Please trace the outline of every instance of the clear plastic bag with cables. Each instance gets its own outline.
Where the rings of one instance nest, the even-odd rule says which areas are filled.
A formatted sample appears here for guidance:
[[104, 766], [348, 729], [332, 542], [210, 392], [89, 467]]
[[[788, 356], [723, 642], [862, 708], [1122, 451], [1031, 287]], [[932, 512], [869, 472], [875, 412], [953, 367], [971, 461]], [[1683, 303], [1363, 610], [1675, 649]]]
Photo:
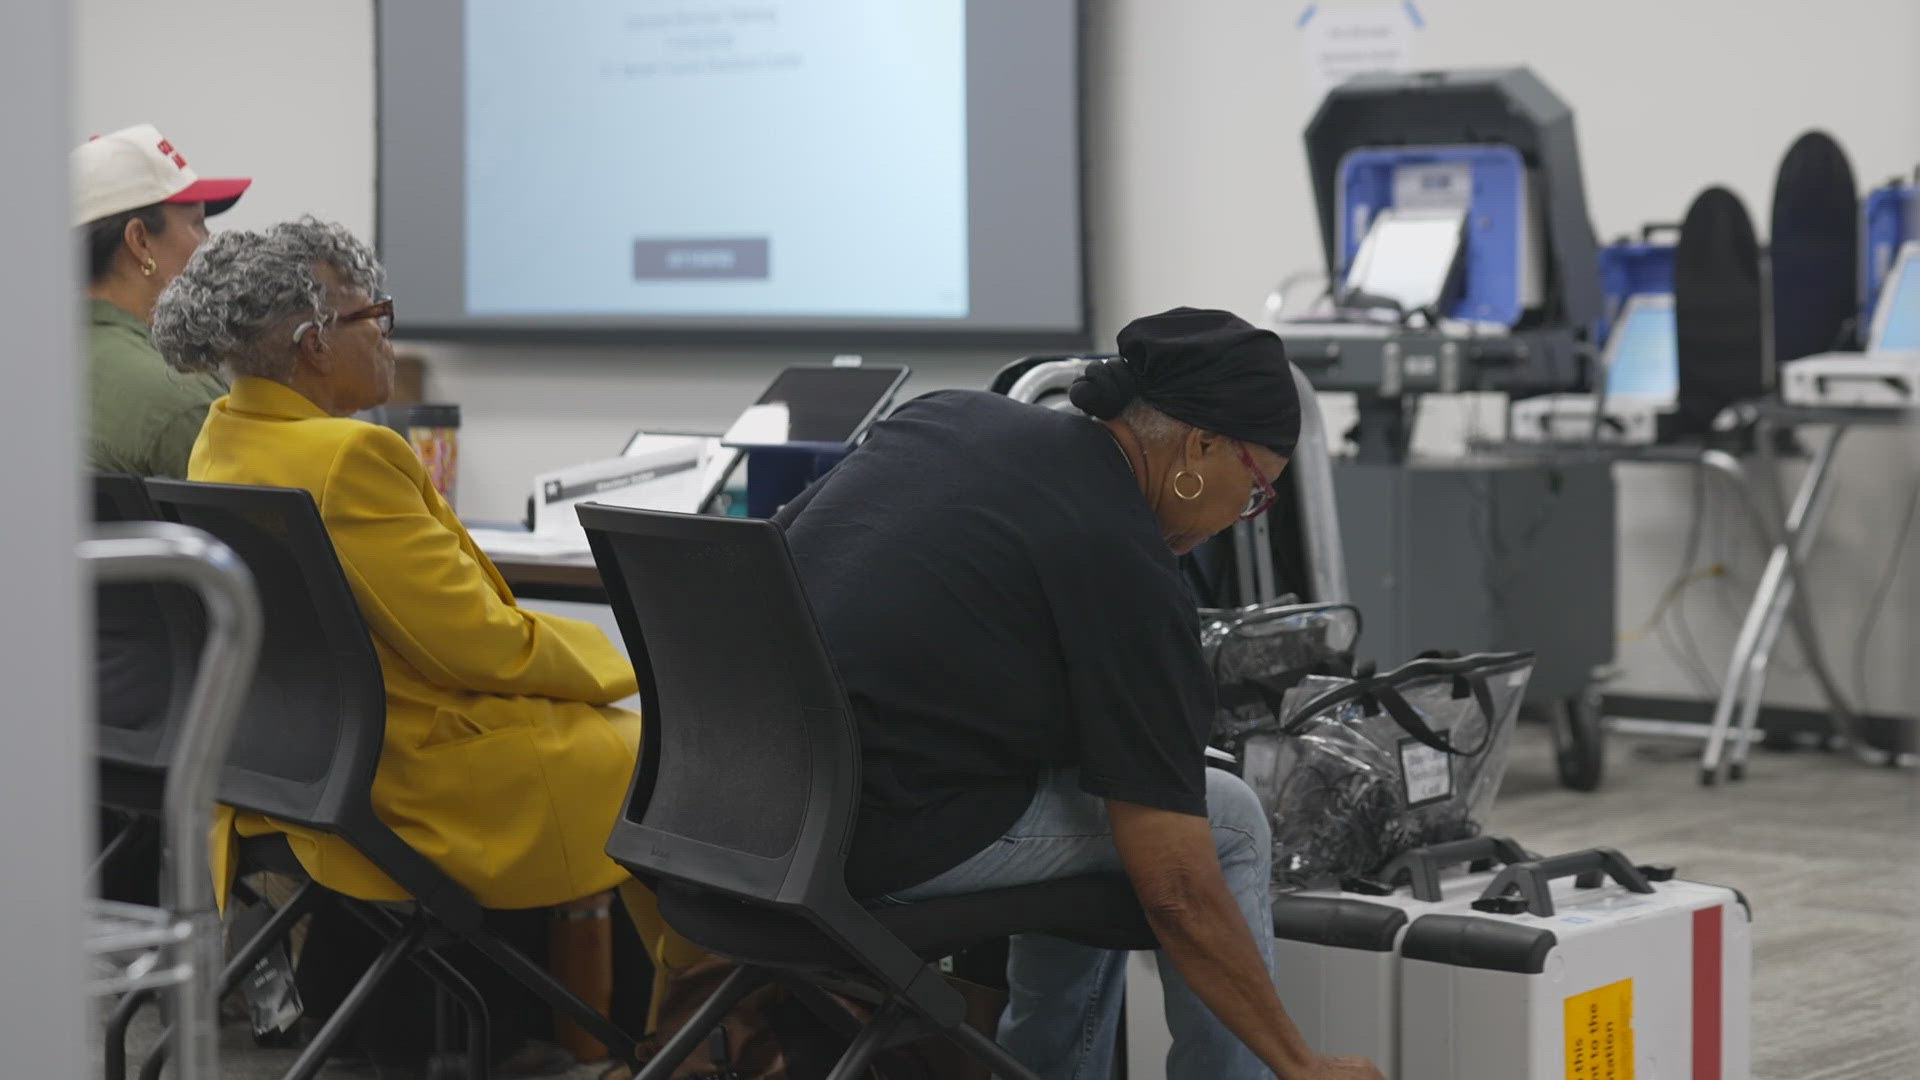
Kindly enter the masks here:
[[1248, 733], [1278, 730], [1282, 717], [1277, 713], [1278, 695], [1311, 675], [1351, 675], [1354, 651], [1361, 629], [1361, 617], [1354, 605], [1337, 603], [1303, 604], [1285, 601], [1233, 609], [1201, 609], [1202, 650], [1212, 669], [1219, 702], [1210, 742], [1217, 747], [1237, 756]]
[[1241, 745], [1242, 773], [1260, 797], [1274, 827], [1274, 885], [1282, 889], [1318, 888], [1369, 876], [1407, 849], [1477, 835], [1504, 777], [1511, 733], [1534, 663], [1530, 652], [1423, 658], [1386, 673], [1347, 678], [1312, 675], [1279, 695], [1279, 724], [1244, 733]]

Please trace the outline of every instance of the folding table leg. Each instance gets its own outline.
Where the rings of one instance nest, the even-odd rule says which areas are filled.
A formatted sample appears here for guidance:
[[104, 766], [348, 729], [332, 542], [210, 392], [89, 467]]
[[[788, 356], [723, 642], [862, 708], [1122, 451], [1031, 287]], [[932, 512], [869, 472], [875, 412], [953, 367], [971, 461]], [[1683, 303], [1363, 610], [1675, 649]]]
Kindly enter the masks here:
[[[1853, 741], [1856, 731], [1854, 712], [1828, 662], [1821, 642], [1810, 601], [1812, 596], [1806, 582], [1805, 563], [1811, 552], [1810, 542], [1803, 550], [1798, 544], [1790, 548], [1787, 569], [1788, 578], [1793, 584], [1793, 597], [1789, 613], [1806, 662], [1828, 703], [1829, 715], [1835, 734], [1846, 740]], [[1776, 504], [1780, 503], [1779, 464], [1774, 441], [1775, 427], [1763, 419], [1756, 430], [1758, 452], [1772, 480]], [[1810, 468], [1810, 472], [1823, 466], [1831, 470], [1839, 445], [1850, 428], [1845, 424], [1835, 424]], [[1820, 528], [1816, 522], [1810, 531], [1816, 538]]]
[[[1744, 778], [1745, 764], [1755, 736], [1772, 653], [1781, 631], [1796, 603], [1804, 594], [1789, 571], [1762, 625], [1756, 645], [1743, 676], [1745, 680], [1740, 723], [1742, 738], [1730, 748], [1730, 778], [1736, 780]], [[1831, 500], [1832, 486], [1823, 479], [1815, 484], [1811, 497], [1787, 547], [1789, 559], [1807, 554], [1818, 536]]]
[[1727, 757], [1745, 755], [1738, 749], [1729, 755], [1727, 744], [1757, 661], [1763, 681], [1773, 641], [1766, 628], [1771, 621], [1777, 626], [1793, 596], [1792, 560], [1808, 551], [1816, 537], [1830, 489], [1834, 453], [1843, 429], [1838, 429], [1818, 450], [1803, 481], [1741, 625], [1715, 711], [1701, 763], [1700, 782], [1710, 785], [1717, 782]]

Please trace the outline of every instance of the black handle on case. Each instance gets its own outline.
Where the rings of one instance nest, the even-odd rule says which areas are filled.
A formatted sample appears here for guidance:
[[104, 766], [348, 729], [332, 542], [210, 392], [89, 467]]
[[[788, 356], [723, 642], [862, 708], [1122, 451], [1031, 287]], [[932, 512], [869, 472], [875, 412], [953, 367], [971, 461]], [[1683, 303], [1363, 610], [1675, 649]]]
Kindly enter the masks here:
[[1650, 242], [1657, 233], [1664, 232], [1669, 232], [1677, 235], [1681, 230], [1680, 224], [1662, 222], [1658, 223], [1647, 223], [1642, 226], [1641, 233], [1642, 242]]
[[[1603, 874], [1631, 892], [1650, 894], [1656, 891], [1645, 874], [1618, 851], [1610, 848], [1594, 848], [1578, 852], [1510, 865], [1497, 876], [1472, 906], [1477, 910], [1499, 913], [1519, 913], [1516, 908], [1538, 917], [1550, 917], [1555, 913], [1549, 883], [1560, 878]], [[1508, 894], [1518, 890], [1518, 905]]]
[[1438, 902], [1442, 899], [1440, 873], [1458, 865], [1488, 862], [1510, 865], [1528, 861], [1532, 856], [1511, 838], [1493, 835], [1475, 837], [1430, 845], [1406, 852], [1389, 862], [1376, 879], [1393, 889], [1404, 881], [1410, 884], [1414, 899], [1424, 902]]

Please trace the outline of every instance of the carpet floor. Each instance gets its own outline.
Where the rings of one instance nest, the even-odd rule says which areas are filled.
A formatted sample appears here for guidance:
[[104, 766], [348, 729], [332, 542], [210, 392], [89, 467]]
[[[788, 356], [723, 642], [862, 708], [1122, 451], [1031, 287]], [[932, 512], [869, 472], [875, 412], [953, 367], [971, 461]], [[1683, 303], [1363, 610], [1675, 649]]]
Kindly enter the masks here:
[[[1514, 836], [1535, 850], [1556, 852], [1598, 845], [1617, 847], [1638, 862], [1674, 863], [1687, 878], [1738, 887], [1754, 910], [1753, 1060], [1755, 1080], [1914, 1080], [1920, 1076], [1920, 787], [1912, 772], [1870, 767], [1838, 754], [1756, 751], [1745, 782], [1706, 789], [1695, 782], [1698, 742], [1615, 736], [1609, 739], [1607, 781], [1597, 794], [1577, 794], [1558, 787], [1544, 730], [1523, 727], [1515, 739], [1512, 762], [1490, 829]], [[227, 1031], [224, 1080], [276, 1080], [290, 1063], [291, 1051], [255, 1049], [241, 1031]], [[134, 1030], [135, 1063], [158, 1033], [150, 1021]], [[585, 1065], [561, 1075], [566, 1080], [591, 1080], [601, 1070]]]

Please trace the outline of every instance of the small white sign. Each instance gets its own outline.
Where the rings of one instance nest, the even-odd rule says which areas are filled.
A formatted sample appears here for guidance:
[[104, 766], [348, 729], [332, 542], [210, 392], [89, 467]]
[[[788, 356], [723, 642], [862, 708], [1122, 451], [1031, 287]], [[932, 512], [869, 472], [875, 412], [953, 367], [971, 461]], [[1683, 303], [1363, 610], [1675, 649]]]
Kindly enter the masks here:
[[1412, 739], [1404, 739], [1400, 744], [1399, 755], [1408, 806], [1419, 806], [1451, 797], [1454, 790], [1450, 755]]
[[1406, 71], [1410, 67], [1414, 31], [1425, 25], [1412, 0], [1324, 0], [1305, 5], [1297, 20], [1309, 100], [1317, 104], [1330, 89], [1357, 74]]

